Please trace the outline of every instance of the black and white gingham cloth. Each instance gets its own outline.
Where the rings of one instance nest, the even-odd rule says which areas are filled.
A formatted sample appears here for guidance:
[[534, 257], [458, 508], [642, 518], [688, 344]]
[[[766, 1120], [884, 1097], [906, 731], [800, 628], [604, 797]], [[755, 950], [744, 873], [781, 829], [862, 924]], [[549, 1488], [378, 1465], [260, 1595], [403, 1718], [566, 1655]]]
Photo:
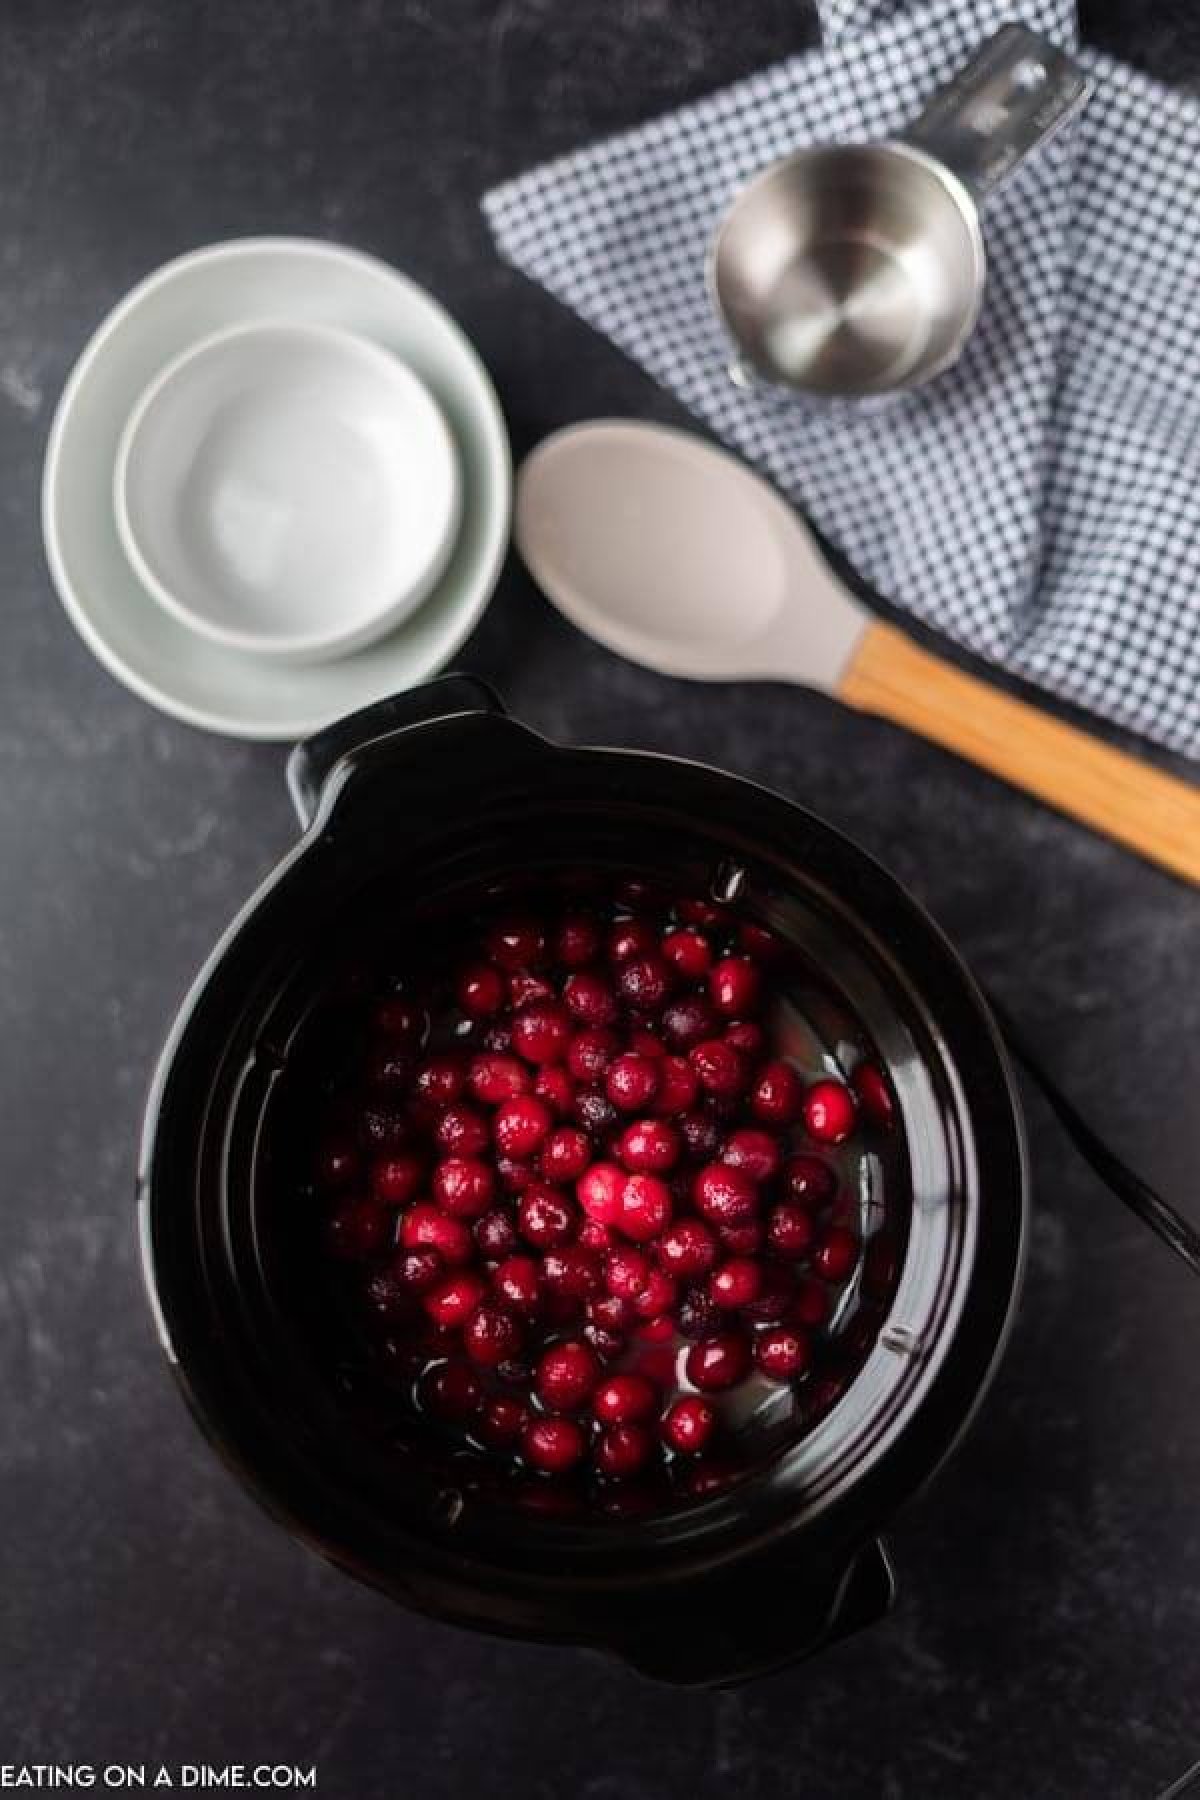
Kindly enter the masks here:
[[813, 402], [774, 390], [740, 390], [728, 380], [729, 345], [711, 312], [703, 274], [708, 241], [735, 188], [767, 163], [808, 142], [884, 136], [903, 126], [985, 37], [1014, 15], [1071, 49], [1078, 45], [1073, 0], [824, 0], [824, 44], [673, 114], [512, 180], [483, 201], [502, 253], [613, 340], [723, 438], [770, 475], [878, 591], [987, 658], [1166, 746], [1200, 756], [1200, 169], [1200, 106], [1093, 51], [1081, 53], [1097, 88], [1077, 125], [1027, 162], [985, 208], [989, 279], [982, 318], [960, 364], [922, 391], [864, 404]]

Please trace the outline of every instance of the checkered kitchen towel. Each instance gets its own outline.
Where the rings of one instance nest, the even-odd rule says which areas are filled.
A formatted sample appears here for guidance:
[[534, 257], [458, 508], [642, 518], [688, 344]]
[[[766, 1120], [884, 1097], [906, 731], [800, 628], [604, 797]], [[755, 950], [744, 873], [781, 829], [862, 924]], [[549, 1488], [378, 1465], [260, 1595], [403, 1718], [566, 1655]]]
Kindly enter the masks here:
[[817, 404], [775, 391], [740, 391], [727, 379], [728, 347], [710, 309], [703, 274], [707, 242], [733, 191], [755, 170], [807, 142], [888, 135], [915, 117], [927, 97], [999, 25], [1016, 16], [1069, 48], [1078, 45], [1073, 0], [823, 0], [824, 44], [661, 119], [519, 177], [485, 197], [485, 209], [503, 254], [603, 332], [781, 487], [879, 592], [982, 655], [1166, 746], [1200, 756], [1200, 105], [1099, 54], [1082, 52], [1097, 89], [1077, 124], [1025, 164], [985, 209], [990, 278], [981, 321], [960, 364], [923, 391], [861, 406]]

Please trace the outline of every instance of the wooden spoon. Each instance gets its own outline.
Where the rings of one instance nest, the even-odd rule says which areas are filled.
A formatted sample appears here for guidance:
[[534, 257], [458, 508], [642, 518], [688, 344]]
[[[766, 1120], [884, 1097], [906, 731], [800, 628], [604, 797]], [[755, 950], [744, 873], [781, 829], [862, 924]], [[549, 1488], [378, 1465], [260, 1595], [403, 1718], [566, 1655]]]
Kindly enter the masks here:
[[629, 659], [671, 675], [710, 680], [771, 679], [800, 682], [907, 727], [1014, 784], [1193, 883], [1200, 883], [1200, 791], [991, 686], [919, 647], [901, 630], [875, 619], [837, 580], [799, 516], [769, 485], [732, 456], [685, 432], [628, 421], [602, 421], [568, 428], [545, 439], [525, 461], [518, 480], [514, 535], [521, 555], [546, 595], [581, 630]]

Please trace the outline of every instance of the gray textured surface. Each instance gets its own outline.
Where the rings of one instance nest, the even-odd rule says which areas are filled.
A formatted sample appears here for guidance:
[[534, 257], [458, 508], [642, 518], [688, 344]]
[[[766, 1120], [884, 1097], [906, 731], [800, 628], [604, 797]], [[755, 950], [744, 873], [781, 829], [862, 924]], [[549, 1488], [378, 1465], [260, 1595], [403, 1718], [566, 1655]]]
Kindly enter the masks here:
[[[92, 323], [135, 277], [185, 245], [247, 231], [324, 232], [382, 253], [434, 287], [473, 332], [495, 373], [519, 447], [566, 420], [602, 412], [674, 416], [632, 369], [491, 258], [473, 201], [498, 176], [746, 70], [804, 41], [804, 15], [784, 0], [759, 0], [751, 22], [712, 0], [626, 0], [611, 6], [487, 0], [253, 0], [234, 9], [10, 2], [0, 26], [0, 590], [3, 594], [0, 729], [0, 1082], [0, 1759], [318, 1760], [322, 1793], [346, 1800], [503, 1794], [612, 1800], [804, 1797], [1151, 1796], [1200, 1754], [1199, 1290], [1079, 1168], [1034, 1100], [1029, 1113], [1040, 1197], [1030, 1278], [1015, 1339], [989, 1404], [959, 1456], [894, 1530], [902, 1602], [890, 1622], [811, 1666], [726, 1697], [671, 1694], [584, 1655], [491, 1643], [414, 1620], [326, 1569], [267, 1524], [197, 1438], [158, 1359], [138, 1284], [131, 1224], [133, 1146], [144, 1086], [160, 1036], [192, 970], [235, 904], [291, 837], [279, 753], [207, 738], [155, 716], [93, 666], [53, 600], [38, 548], [37, 475], [53, 398]], [[1200, 912], [1193, 894], [929, 748], [799, 692], [689, 689], [625, 666], [580, 641], [514, 576], [463, 660], [498, 683], [515, 711], [551, 733], [698, 753], [802, 796], [888, 862], [925, 900], [1105, 1129], [1184, 1203], [1196, 1208]], [[1096, 34], [1169, 78], [1200, 75], [1200, 37], [1185, 1], [1144, 11], [1095, 5]]]

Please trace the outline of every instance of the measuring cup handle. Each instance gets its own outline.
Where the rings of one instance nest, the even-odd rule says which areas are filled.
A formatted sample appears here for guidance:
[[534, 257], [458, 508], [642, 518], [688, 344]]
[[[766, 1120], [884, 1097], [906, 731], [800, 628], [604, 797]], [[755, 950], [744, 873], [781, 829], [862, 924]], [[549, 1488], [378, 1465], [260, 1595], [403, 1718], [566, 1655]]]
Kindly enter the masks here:
[[932, 100], [905, 136], [907, 142], [951, 167], [978, 200], [985, 197], [1004, 180], [1029, 153], [1050, 138], [1085, 102], [1093, 83], [1074, 59], [1035, 31], [1012, 22], [994, 34], [959, 73]]

